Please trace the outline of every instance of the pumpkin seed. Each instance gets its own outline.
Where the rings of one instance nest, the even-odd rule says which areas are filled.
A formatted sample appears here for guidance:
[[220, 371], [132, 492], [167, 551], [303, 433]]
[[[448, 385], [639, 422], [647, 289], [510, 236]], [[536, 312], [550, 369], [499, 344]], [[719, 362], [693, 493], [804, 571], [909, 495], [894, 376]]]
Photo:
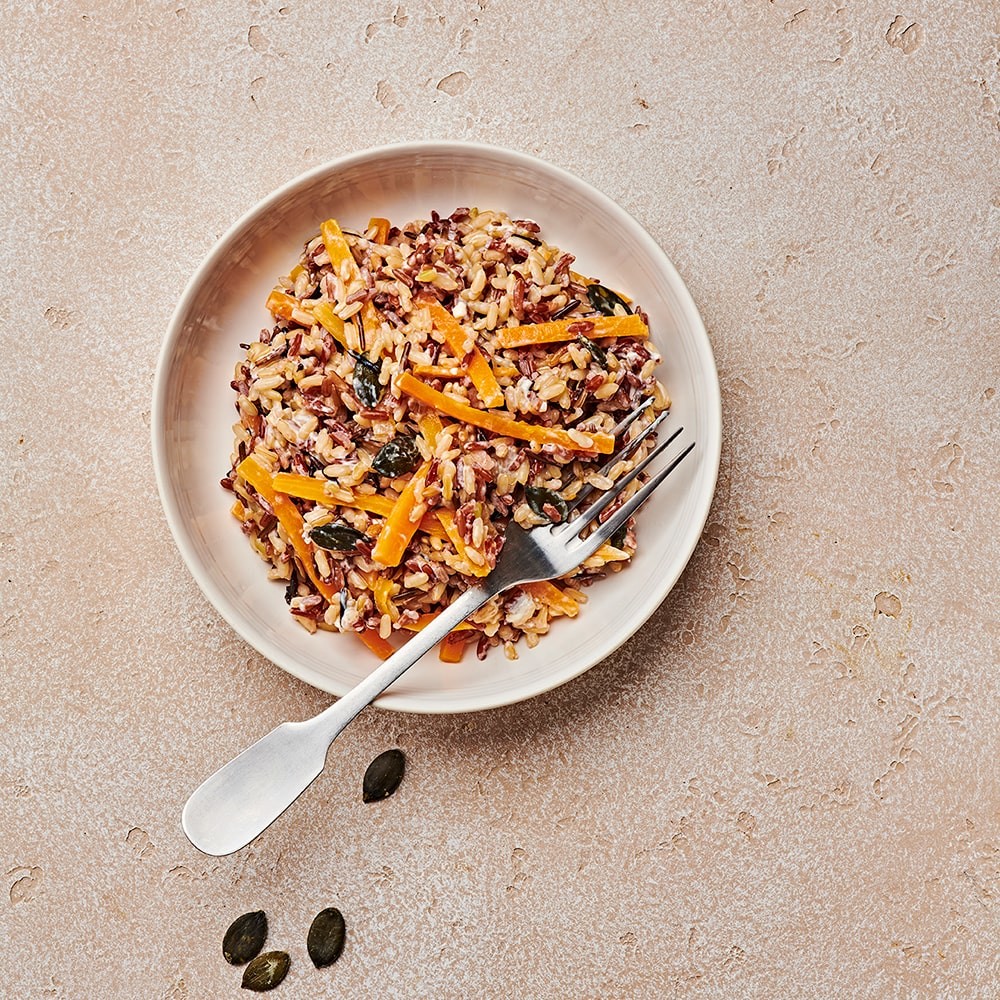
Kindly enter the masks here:
[[233, 922], [225, 933], [223, 943], [223, 952], [225, 960], [232, 965], [243, 965], [259, 954], [266, 940], [268, 928], [266, 914], [262, 911], [253, 911], [242, 915]]
[[607, 368], [607, 354], [605, 350], [585, 336], [579, 334], [578, 339], [584, 349], [590, 352], [593, 361], [602, 367]]
[[[525, 490], [525, 497], [532, 511], [539, 516], [547, 518], [551, 523], [562, 523], [567, 519], [569, 513], [567, 504], [560, 494], [552, 490], [543, 487], [527, 486]], [[545, 510], [546, 505], [554, 507], [558, 513], [558, 521], [550, 516]]]
[[312, 922], [307, 935], [307, 950], [310, 958], [316, 968], [323, 968], [336, 962], [342, 951], [345, 941], [346, 930], [343, 916], [337, 907], [328, 907], [318, 913]]
[[372, 541], [366, 534], [344, 523], [337, 522], [311, 528], [309, 538], [313, 543], [327, 550], [338, 552], [346, 552], [354, 550], [358, 542], [368, 542]]
[[385, 751], [375, 758], [367, 768], [363, 781], [363, 801], [367, 803], [381, 800], [393, 794], [404, 776], [405, 764], [405, 755], [401, 750], [396, 748]]
[[381, 399], [385, 388], [379, 381], [381, 366], [371, 361], [365, 356], [352, 351], [356, 361], [353, 377], [353, 386], [356, 396], [363, 406], [370, 408], [377, 406]]
[[587, 291], [588, 297], [594, 309], [605, 315], [615, 315], [618, 306], [624, 310], [624, 314], [629, 315], [632, 311], [624, 300], [614, 291], [598, 283], [588, 285]]
[[420, 462], [421, 455], [413, 438], [402, 435], [395, 437], [380, 448], [372, 462], [372, 469], [380, 475], [388, 477], [395, 477], [403, 475], [414, 470]]
[[625, 542], [628, 529], [628, 522], [626, 521], [609, 539], [609, 544], [615, 548], [622, 550], [624, 549]]
[[290, 964], [290, 958], [286, 952], [278, 951], [271, 951], [258, 956], [248, 965], [244, 972], [241, 984], [242, 988], [257, 992], [264, 992], [275, 988], [281, 983], [287, 974]]

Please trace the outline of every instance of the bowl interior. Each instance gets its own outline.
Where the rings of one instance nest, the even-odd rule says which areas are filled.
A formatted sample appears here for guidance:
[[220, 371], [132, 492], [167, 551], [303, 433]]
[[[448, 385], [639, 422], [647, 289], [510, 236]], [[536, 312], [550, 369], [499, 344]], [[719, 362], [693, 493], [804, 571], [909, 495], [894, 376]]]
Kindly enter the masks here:
[[229, 386], [241, 349], [270, 319], [263, 304], [276, 279], [295, 263], [302, 246], [325, 217], [335, 216], [345, 228], [363, 227], [371, 216], [386, 216], [396, 223], [472, 205], [538, 221], [547, 240], [576, 255], [576, 268], [628, 293], [648, 310], [653, 340], [665, 358], [659, 376], [674, 399], [669, 427], [685, 426], [684, 441], [697, 440], [696, 450], [660, 488], [638, 518], [639, 551], [631, 567], [594, 585], [577, 620], [559, 620], [533, 651], [520, 643], [516, 662], [494, 649], [484, 662], [469, 653], [460, 665], [441, 664], [433, 652], [412, 668], [377, 703], [383, 707], [426, 712], [470, 711], [520, 700], [564, 682], [605, 657], [644, 623], [673, 585], [690, 556], [705, 521], [717, 477], [721, 434], [718, 382], [711, 350], [697, 310], [674, 268], [649, 236], [620, 208], [580, 180], [543, 162], [503, 150], [463, 144], [415, 144], [370, 151], [324, 166], [288, 184], [256, 207], [225, 234], [190, 282], [172, 320], [158, 366], [153, 412], [153, 448], [161, 499], [184, 560], [208, 598], [236, 630], [266, 657], [305, 681], [334, 694], [343, 694], [376, 666], [378, 660], [352, 637], [321, 633], [310, 637], [288, 614], [281, 585], [272, 582], [229, 513], [233, 497], [218, 485], [228, 468], [235, 397]]

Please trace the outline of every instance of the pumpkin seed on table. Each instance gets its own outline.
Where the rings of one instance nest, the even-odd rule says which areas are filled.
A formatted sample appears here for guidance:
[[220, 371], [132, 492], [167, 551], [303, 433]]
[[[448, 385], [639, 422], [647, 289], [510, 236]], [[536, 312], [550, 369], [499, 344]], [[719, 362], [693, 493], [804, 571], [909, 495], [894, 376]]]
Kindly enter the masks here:
[[283, 981], [289, 971], [290, 961], [288, 953], [280, 951], [271, 951], [258, 956], [248, 965], [244, 972], [241, 987], [256, 992], [264, 992], [275, 988]]
[[371, 467], [373, 471], [382, 476], [394, 478], [412, 471], [419, 465], [422, 457], [414, 439], [404, 435], [398, 435], [381, 447], [374, 457]]
[[363, 778], [363, 801], [367, 803], [381, 800], [393, 794], [403, 778], [405, 769], [405, 754], [399, 749], [390, 749], [377, 756], [368, 767]]
[[223, 942], [223, 952], [225, 960], [233, 965], [241, 965], [248, 962], [259, 954], [266, 940], [268, 927], [266, 915], [263, 911], [253, 911], [242, 915], [235, 920], [226, 931]]
[[359, 542], [371, 542], [370, 538], [364, 533], [344, 523], [335, 522], [325, 525], [315, 527], [310, 530], [309, 539], [315, 544], [322, 548], [336, 552], [347, 552], [353, 550]]
[[342, 913], [335, 907], [328, 907], [318, 913], [310, 926], [307, 937], [307, 950], [310, 958], [316, 968], [322, 968], [330, 965], [337, 961], [344, 947], [346, 932], [346, 926]]
[[[525, 497], [532, 511], [538, 516], [547, 518], [551, 523], [562, 523], [568, 518], [569, 512], [567, 503], [560, 494], [552, 490], [541, 487], [527, 486], [525, 490]], [[550, 506], [556, 510], [559, 516], [557, 521], [545, 510], [545, 506]]]
[[612, 290], [598, 283], [593, 283], [587, 287], [588, 297], [593, 308], [604, 315], [615, 315], [618, 307], [622, 309], [624, 315], [631, 315], [632, 311], [622, 297]]

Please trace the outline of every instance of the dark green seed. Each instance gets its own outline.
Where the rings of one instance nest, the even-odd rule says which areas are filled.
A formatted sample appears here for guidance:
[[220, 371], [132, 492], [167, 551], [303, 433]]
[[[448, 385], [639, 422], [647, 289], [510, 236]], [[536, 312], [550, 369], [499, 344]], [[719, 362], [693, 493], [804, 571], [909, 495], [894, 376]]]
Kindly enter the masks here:
[[380, 366], [375, 364], [361, 354], [356, 359], [353, 380], [354, 393], [363, 406], [370, 408], [377, 406], [381, 399], [385, 388], [379, 381]]
[[242, 915], [235, 920], [226, 931], [223, 942], [223, 953], [226, 961], [234, 965], [243, 965], [259, 954], [266, 940], [268, 928], [266, 914], [262, 911], [253, 911]]
[[605, 350], [585, 336], [579, 335], [578, 340], [585, 349], [590, 352], [593, 361], [602, 367], [607, 367], [607, 354]]
[[388, 477], [398, 477], [414, 470], [420, 463], [421, 455], [413, 438], [401, 435], [394, 438], [380, 448], [372, 462], [372, 469], [380, 475]]
[[393, 794], [404, 776], [405, 764], [405, 756], [400, 749], [392, 749], [382, 753], [371, 762], [365, 773], [363, 781], [363, 801], [367, 803], [381, 800]]
[[[544, 517], [555, 523], [563, 523], [568, 517], [568, 506], [560, 494], [552, 490], [541, 487], [527, 486], [525, 490], [525, 497], [532, 511], [539, 516]], [[545, 506], [553, 506], [559, 514], [558, 522], [545, 511]]]
[[312, 542], [322, 548], [337, 552], [346, 552], [354, 550], [358, 542], [371, 542], [369, 536], [348, 525], [341, 523], [333, 523], [325, 525], [318, 526], [311, 529], [309, 538]]
[[337, 961], [344, 947], [346, 931], [344, 917], [336, 907], [328, 907], [318, 913], [312, 922], [307, 935], [307, 950], [310, 958], [316, 968], [322, 968], [330, 965]]
[[247, 967], [244, 972], [241, 984], [242, 988], [257, 992], [264, 992], [275, 988], [281, 983], [287, 974], [290, 964], [290, 958], [286, 952], [278, 951], [271, 951], [258, 956]]
[[620, 550], [624, 548], [626, 536], [628, 529], [628, 523], [627, 521], [609, 538], [609, 543], [614, 547]]
[[632, 311], [624, 300], [617, 293], [602, 285], [595, 283], [588, 286], [587, 293], [592, 306], [595, 310], [605, 315], [616, 315], [616, 307], [621, 307], [625, 314], [631, 314]]

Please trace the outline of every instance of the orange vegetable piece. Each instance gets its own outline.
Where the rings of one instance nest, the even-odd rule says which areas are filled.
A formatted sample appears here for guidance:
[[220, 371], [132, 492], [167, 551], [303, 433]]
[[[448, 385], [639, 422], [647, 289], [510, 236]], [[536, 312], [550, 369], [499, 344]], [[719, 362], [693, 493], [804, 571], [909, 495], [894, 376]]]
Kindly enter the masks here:
[[[330, 495], [324, 487], [324, 481], [308, 476], [291, 473], [276, 473], [271, 480], [271, 486], [275, 491], [305, 499], [330, 507], [345, 507], [367, 511], [381, 517], [388, 517], [394, 506], [394, 501], [381, 495], [354, 496], [350, 501], [344, 501]], [[420, 530], [433, 536], [443, 538], [447, 536], [434, 513], [428, 512], [419, 523]]]
[[614, 438], [609, 434], [585, 432], [585, 437], [591, 441], [590, 445], [575, 440], [566, 430], [529, 424], [515, 419], [506, 413], [478, 409], [432, 388], [405, 371], [397, 380], [399, 390], [438, 411], [459, 420], [485, 429], [495, 434], [543, 444], [548, 443], [573, 451], [592, 451], [603, 454], [610, 454], [614, 449]]
[[237, 473], [241, 476], [269, 503], [290, 541], [307, 574], [319, 593], [331, 603], [336, 595], [334, 588], [320, 577], [313, 558], [311, 546], [305, 540], [303, 533], [304, 522], [300, 513], [288, 496], [275, 492], [272, 486], [270, 470], [265, 467], [255, 455], [250, 455], [237, 467]]
[[552, 583], [547, 581], [540, 581], [532, 583], [523, 584], [521, 590], [563, 615], [574, 618], [579, 612], [579, 603], [567, 595]]
[[392, 510], [386, 518], [372, 551], [372, 559], [386, 567], [397, 566], [418, 527], [419, 521], [413, 521], [410, 516], [418, 503], [416, 496], [416, 490], [424, 485], [430, 466], [430, 462], [424, 462], [411, 479], [393, 506]]
[[462, 658], [467, 644], [466, 637], [460, 633], [452, 632], [442, 640], [439, 646], [439, 658], [442, 662], [451, 663], [458, 663]]
[[390, 226], [389, 220], [381, 217], [372, 217], [369, 221], [367, 229], [371, 229], [374, 227], [376, 231], [374, 235], [373, 241], [380, 244], [385, 244], [388, 237], [388, 233]]
[[381, 659], [385, 660], [395, 652], [395, 648], [387, 639], [383, 639], [377, 629], [366, 629], [356, 633], [361, 641], [374, 653]]
[[[592, 340], [607, 337], [624, 337], [645, 338], [649, 335], [648, 327], [638, 315], [619, 316], [615, 315], [570, 319], [502, 328], [496, 332], [496, 346], [505, 349], [572, 340], [581, 334]], [[578, 329], [583, 322], [593, 324], [592, 329]]]
[[[464, 362], [470, 378], [484, 404], [491, 408], [504, 406], [504, 395], [489, 364], [475, 343], [474, 338], [449, 311], [445, 309], [436, 300], [428, 303], [433, 323], [444, 336], [449, 349], [458, 360]], [[467, 352], [466, 345], [471, 339], [473, 346]]]

